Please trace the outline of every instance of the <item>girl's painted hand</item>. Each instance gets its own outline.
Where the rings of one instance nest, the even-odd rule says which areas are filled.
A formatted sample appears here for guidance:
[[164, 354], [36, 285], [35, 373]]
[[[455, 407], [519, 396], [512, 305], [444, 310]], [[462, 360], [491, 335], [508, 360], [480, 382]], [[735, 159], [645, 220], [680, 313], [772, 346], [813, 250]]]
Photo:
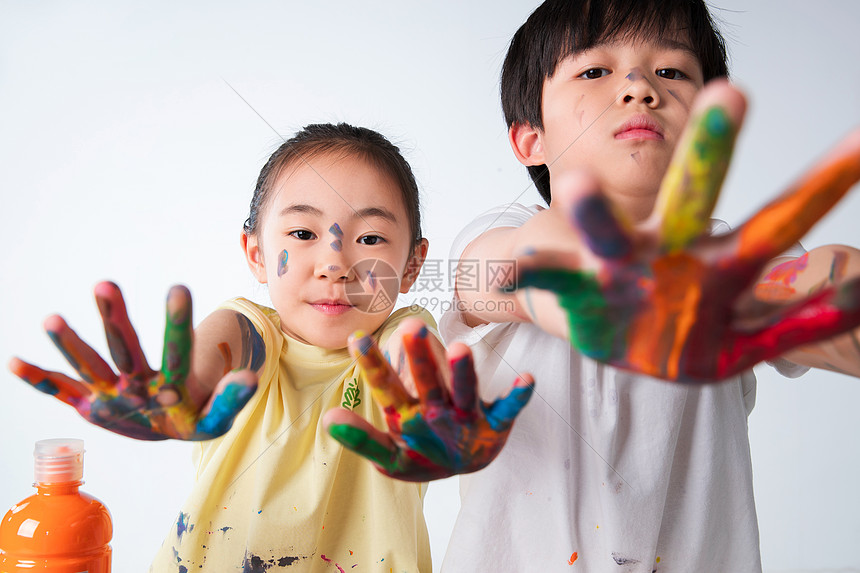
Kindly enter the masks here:
[[649, 219], [635, 227], [625, 224], [589, 177], [579, 173], [553, 183], [553, 208], [561, 208], [568, 216], [574, 232], [588, 248], [580, 252], [538, 250], [518, 260], [520, 275], [516, 288], [535, 287], [552, 291], [567, 315], [570, 342], [583, 354], [618, 367], [669, 380], [688, 382], [718, 381], [799, 346], [830, 338], [860, 324], [860, 282], [856, 279], [824, 289], [786, 307], [754, 300], [751, 288], [769, 261], [793, 245], [860, 179], [860, 129], [853, 133], [783, 194], [734, 231], [721, 236], [709, 236], [707, 230], [745, 108], [744, 97], [725, 81], [707, 87], [691, 114], [691, 120], [664, 179], [654, 211]]
[[384, 411], [389, 433], [382, 432], [349, 410], [338, 408], [325, 413], [325, 424], [330, 434], [344, 446], [371, 460], [383, 474], [406, 481], [427, 481], [479, 470], [491, 462], [505, 443], [515, 418], [531, 397], [534, 381], [527, 375], [517, 379], [508, 395], [490, 404], [485, 403], [477, 397], [477, 383], [471, 353], [464, 344], [453, 344], [447, 353], [451, 375], [451, 388], [449, 392], [437, 367], [428, 342], [429, 333], [423, 325], [404, 329], [403, 351], [418, 393], [417, 399], [408, 392], [396, 372], [384, 357], [371, 337], [357, 332], [350, 340], [349, 346], [372, 389], [372, 394]]
[[136, 333], [129, 320], [125, 304], [119, 288], [114, 283], [102, 282], [95, 287], [95, 297], [103, 320], [110, 352], [118, 370], [118, 374], [58, 316], [49, 317], [44, 323], [47, 334], [80, 376], [80, 381], [58, 372], [47, 371], [15, 358], [9, 364], [11, 371], [36, 388], [72, 406], [88, 421], [116, 433], [141, 440], [161, 440], [171, 438], [185, 440], [201, 440], [210, 439], [228, 431], [236, 415], [256, 390], [256, 374], [249, 370], [226, 374], [216, 386], [204, 408], [196, 405], [189, 393], [189, 382], [193, 382], [191, 370], [192, 330], [190, 293], [184, 286], [175, 286], [168, 292], [164, 350], [161, 370], [156, 371], [150, 368], [144, 356]]

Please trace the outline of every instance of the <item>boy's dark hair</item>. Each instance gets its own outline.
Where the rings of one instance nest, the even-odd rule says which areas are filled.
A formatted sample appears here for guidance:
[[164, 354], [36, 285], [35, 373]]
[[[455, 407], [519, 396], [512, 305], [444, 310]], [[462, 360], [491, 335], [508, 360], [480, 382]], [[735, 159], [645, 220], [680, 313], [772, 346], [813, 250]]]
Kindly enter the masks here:
[[[724, 41], [713, 21], [703, 0], [548, 0], [537, 8], [515, 34], [511, 42], [502, 68], [501, 83], [502, 108], [508, 128], [515, 124], [522, 124], [543, 130], [542, 113], [542, 92], [544, 80], [552, 77], [558, 64], [568, 56], [614, 39], [657, 38], [673, 32], [685, 34], [702, 67], [705, 81], [728, 74], [727, 55]], [[551, 198], [549, 172], [546, 165], [527, 166], [530, 176], [543, 199], [549, 204]]]
[[282, 144], [270, 157], [259, 174], [250, 206], [249, 216], [244, 225], [244, 233], [250, 236], [259, 232], [262, 213], [270, 200], [271, 192], [280, 174], [288, 167], [305, 162], [310, 158], [325, 154], [359, 157], [369, 162], [392, 178], [400, 190], [409, 220], [411, 237], [413, 244], [419, 243], [422, 237], [421, 232], [419, 190], [411, 167], [401, 154], [399, 149], [381, 134], [368, 128], [354, 126], [345, 123], [308, 125]]

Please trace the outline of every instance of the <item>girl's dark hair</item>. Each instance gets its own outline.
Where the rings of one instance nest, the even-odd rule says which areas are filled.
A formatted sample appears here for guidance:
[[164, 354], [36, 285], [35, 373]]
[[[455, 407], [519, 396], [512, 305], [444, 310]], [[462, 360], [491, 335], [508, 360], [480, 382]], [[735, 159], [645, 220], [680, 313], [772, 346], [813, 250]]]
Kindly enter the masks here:
[[[701, 64], [705, 81], [728, 74], [727, 54], [724, 40], [714, 24], [704, 0], [548, 0], [537, 8], [515, 34], [511, 42], [503, 65], [501, 79], [501, 97], [503, 111], [507, 125], [520, 124], [543, 130], [542, 113], [542, 92], [544, 80], [553, 76], [557, 66], [565, 57], [613, 40], [660, 38], [676, 39], [675, 35], [684, 36]], [[549, 203], [551, 199], [549, 173], [547, 165], [527, 166], [530, 176], [544, 200]]]
[[419, 191], [411, 167], [401, 154], [399, 149], [381, 134], [368, 128], [354, 126], [344, 123], [332, 124], [316, 124], [308, 125], [282, 144], [270, 157], [259, 174], [250, 206], [249, 216], [244, 225], [244, 232], [250, 236], [259, 232], [262, 213], [266, 207], [278, 176], [288, 167], [298, 163], [302, 163], [313, 157], [331, 153], [362, 158], [389, 175], [396, 183], [401, 192], [408, 216], [413, 244], [417, 244], [421, 239]]

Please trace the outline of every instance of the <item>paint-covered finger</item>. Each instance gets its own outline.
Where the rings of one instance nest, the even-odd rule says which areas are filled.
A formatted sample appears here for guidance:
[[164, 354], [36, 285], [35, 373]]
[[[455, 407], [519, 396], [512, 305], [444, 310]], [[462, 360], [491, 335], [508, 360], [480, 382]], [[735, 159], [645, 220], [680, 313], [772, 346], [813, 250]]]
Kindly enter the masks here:
[[785, 193], [758, 212], [738, 230], [740, 239], [739, 258], [750, 261], [765, 261], [783, 252], [799, 239], [860, 180], [860, 129], [857, 129], [844, 139], [817, 164], [788, 189]]
[[623, 260], [629, 258], [633, 251], [632, 242], [627, 231], [614, 213], [610, 202], [604, 195], [595, 193], [582, 197], [576, 202], [571, 211], [570, 216], [573, 225], [593, 253], [602, 259]]
[[352, 412], [343, 408], [336, 408], [326, 413], [324, 419], [324, 426], [331, 436], [345, 447], [372, 461], [384, 473], [390, 475], [397, 470], [398, 447], [389, 436], [375, 428], [364, 419]]
[[119, 287], [113, 282], [103, 282], [96, 285], [94, 292], [97, 305], [102, 319], [111, 356], [120, 372], [127, 374], [134, 378], [144, 379], [152, 376], [153, 372], [145, 358], [137, 335], [129, 319], [126, 306]]
[[83, 403], [88, 401], [92, 395], [92, 391], [89, 385], [84, 382], [71, 378], [59, 372], [47, 371], [17, 358], [12, 358], [8, 365], [10, 371], [39, 391], [52, 396], [76, 408]]
[[706, 232], [724, 179], [728, 169], [736, 137], [742, 121], [746, 106], [744, 96], [727, 82], [721, 80], [710, 84], [703, 90], [695, 105], [686, 129], [677, 147], [661, 186], [651, 223], [659, 228], [660, 243], [666, 252], [674, 252], [684, 248]]
[[734, 343], [725, 345], [723, 353], [720, 358], [723, 369], [730, 367], [735, 371], [750, 367], [759, 362], [782, 354], [796, 347], [828, 339], [856, 328], [860, 327], [860, 278], [844, 282], [839, 286], [825, 289], [796, 304], [789, 306], [770, 318], [771, 325], [754, 332], [741, 332], [736, 334]]
[[451, 391], [452, 403], [459, 418], [469, 419], [475, 416], [477, 405], [477, 378], [471, 352], [467, 345], [460, 343], [453, 343], [448, 350], [448, 357], [449, 365], [452, 375], [452, 386]]
[[170, 289], [167, 297], [166, 310], [166, 320], [162, 366], [162, 371], [166, 378], [166, 383], [184, 387], [185, 380], [190, 370], [193, 333], [192, 322], [192, 305], [190, 293], [186, 287], [177, 285]]
[[357, 361], [359, 366], [367, 381], [371, 386], [374, 398], [385, 409], [398, 409], [414, 401], [404, 388], [397, 374], [382, 354], [372, 337], [358, 330], [349, 339], [348, 344], [350, 351]]
[[228, 374], [217, 385], [209, 402], [201, 412], [201, 416], [196, 426], [196, 432], [192, 439], [201, 440], [213, 438], [224, 434], [231, 428], [236, 416], [253, 396], [257, 386], [257, 377], [253, 371], [247, 370]]
[[612, 358], [617, 337], [623, 332], [630, 317], [616, 312], [614, 320], [612, 311], [595, 273], [571, 271], [564, 269], [535, 269], [523, 271], [517, 281], [520, 287], [531, 286], [556, 293], [559, 306], [566, 311], [571, 344], [588, 356], [598, 360], [606, 361]]
[[534, 381], [530, 374], [526, 374], [517, 378], [508, 395], [497, 400], [485, 408], [485, 416], [490, 427], [497, 432], [507, 431], [512, 425], [516, 417], [529, 401], [534, 391]]
[[629, 233], [621, 219], [617, 216], [609, 199], [601, 193], [597, 179], [586, 171], [574, 171], [563, 174], [553, 181], [552, 190], [553, 196], [551, 209], [562, 212], [574, 231], [598, 258], [622, 260], [630, 256], [633, 250]]
[[410, 374], [413, 380], [421, 402], [426, 407], [440, 404], [445, 401], [445, 391], [436, 362], [430, 347], [428, 337], [432, 336], [425, 325], [421, 324], [416, 330], [406, 330], [403, 334], [403, 350], [406, 354]]
[[69, 363], [78, 373], [84, 381], [103, 391], [112, 391], [117, 377], [109, 365], [86, 343], [74, 332], [60, 316], [54, 315], [45, 320], [44, 325], [45, 330], [51, 340], [64, 356]]

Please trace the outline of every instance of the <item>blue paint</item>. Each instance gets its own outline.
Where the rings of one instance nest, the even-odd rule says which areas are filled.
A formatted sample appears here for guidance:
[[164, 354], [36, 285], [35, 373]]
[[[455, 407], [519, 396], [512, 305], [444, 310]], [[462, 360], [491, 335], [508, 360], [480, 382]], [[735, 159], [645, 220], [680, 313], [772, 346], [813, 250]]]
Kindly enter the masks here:
[[516, 417], [529, 400], [533, 392], [534, 384], [523, 387], [514, 387], [507, 396], [498, 400], [489, 407], [482, 406], [487, 421], [491, 428], [498, 432], [507, 430], [512, 424]]
[[49, 380], [45, 379], [38, 383], [39, 384], [34, 384], [33, 387], [41, 392], [54, 396], [58, 394], [59, 390], [56, 385]]
[[198, 422], [196, 429], [198, 434], [207, 435], [213, 437], [223, 435], [231, 428], [235, 417], [255, 392], [256, 387], [250, 387], [243, 384], [230, 383], [215, 399], [208, 414]]
[[283, 250], [278, 259], [278, 266], [277, 273], [279, 277], [283, 276], [288, 270], [288, 266], [287, 264], [289, 255], [287, 250]]

